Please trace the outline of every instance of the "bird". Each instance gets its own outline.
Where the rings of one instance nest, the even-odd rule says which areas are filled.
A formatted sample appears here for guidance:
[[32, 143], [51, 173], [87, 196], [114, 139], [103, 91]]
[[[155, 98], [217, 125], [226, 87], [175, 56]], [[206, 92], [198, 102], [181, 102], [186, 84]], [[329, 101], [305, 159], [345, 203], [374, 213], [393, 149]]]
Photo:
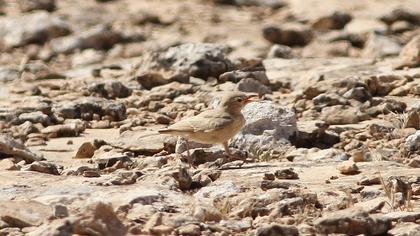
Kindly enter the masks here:
[[224, 93], [220, 98], [220, 102], [215, 109], [206, 110], [197, 115], [183, 119], [175, 123], [164, 129], [157, 130], [161, 134], [166, 134], [183, 137], [186, 141], [187, 155], [189, 165], [194, 166], [190, 154], [188, 142], [189, 140], [205, 144], [222, 144], [227, 155], [231, 155], [228, 145], [228, 141], [238, 133], [245, 124], [246, 121], [241, 111], [244, 106], [249, 103], [254, 101], [253, 99], [258, 96], [254, 94], [249, 95], [242, 92], [234, 91], [230, 91]]

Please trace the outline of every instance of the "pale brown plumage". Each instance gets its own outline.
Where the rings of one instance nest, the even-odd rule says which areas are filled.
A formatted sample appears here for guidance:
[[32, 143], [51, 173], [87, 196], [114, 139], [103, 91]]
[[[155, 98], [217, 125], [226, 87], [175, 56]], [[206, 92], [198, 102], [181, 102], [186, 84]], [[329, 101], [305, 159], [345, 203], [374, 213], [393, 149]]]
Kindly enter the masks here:
[[190, 140], [206, 144], [222, 144], [229, 155], [228, 140], [238, 133], [245, 123], [245, 120], [240, 110], [248, 103], [251, 102], [251, 98], [255, 97], [255, 95], [247, 95], [241, 92], [226, 92], [221, 98], [220, 104], [214, 109], [207, 110], [195, 116], [184, 119], [172, 125], [165, 129], [159, 130], [159, 133], [181, 136], [187, 139], [187, 153], [190, 165], [192, 163], [189, 152], [188, 144], [188, 140]]

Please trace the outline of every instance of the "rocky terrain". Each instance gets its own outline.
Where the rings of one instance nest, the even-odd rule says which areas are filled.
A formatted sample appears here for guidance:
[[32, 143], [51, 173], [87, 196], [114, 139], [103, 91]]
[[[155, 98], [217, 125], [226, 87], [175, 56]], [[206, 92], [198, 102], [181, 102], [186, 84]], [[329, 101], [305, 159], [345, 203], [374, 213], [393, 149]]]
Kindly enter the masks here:
[[[0, 0], [0, 235], [308, 235], [326, 234], [420, 236], [420, 11], [418, 0], [357, 0], [349, 1], [327, 0], [143, 0]], [[191, 151], [196, 169], [186, 164], [186, 140], [160, 134], [157, 130], [216, 105], [221, 92], [233, 90], [259, 94], [260, 101], [248, 104], [243, 111], [247, 123], [240, 133], [230, 141], [232, 156], [226, 156], [222, 146], [210, 146], [194, 143]]]

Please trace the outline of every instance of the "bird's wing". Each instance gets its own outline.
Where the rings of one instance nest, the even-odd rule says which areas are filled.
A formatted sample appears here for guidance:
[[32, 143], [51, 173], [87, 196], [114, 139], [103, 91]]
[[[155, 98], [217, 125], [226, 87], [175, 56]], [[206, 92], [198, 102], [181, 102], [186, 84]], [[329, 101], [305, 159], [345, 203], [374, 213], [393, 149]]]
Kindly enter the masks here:
[[176, 123], [168, 127], [168, 130], [178, 131], [185, 132], [209, 132], [220, 129], [234, 122], [233, 118], [227, 114], [223, 112], [213, 110], [209, 110], [203, 112], [196, 116], [187, 118]]

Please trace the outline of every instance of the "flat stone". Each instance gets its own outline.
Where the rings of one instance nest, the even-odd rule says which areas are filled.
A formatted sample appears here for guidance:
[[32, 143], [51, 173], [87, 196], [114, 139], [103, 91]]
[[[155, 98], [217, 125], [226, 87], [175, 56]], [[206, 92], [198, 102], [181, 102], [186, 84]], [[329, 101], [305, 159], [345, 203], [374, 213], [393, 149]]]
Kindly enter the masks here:
[[44, 160], [43, 156], [34, 153], [29, 150], [21, 143], [20, 142], [13, 139], [9, 136], [5, 134], [0, 134], [0, 154], [25, 160], [27, 163], [31, 163], [35, 161], [39, 161]]
[[351, 209], [347, 210], [343, 210], [335, 212], [318, 219], [314, 222], [317, 233], [324, 234], [340, 234], [355, 235], [360, 234], [377, 235], [381, 235], [387, 232], [391, 227], [391, 222], [387, 219], [371, 216], [366, 212], [362, 210], [355, 209]]
[[416, 223], [401, 223], [403, 224], [398, 224], [392, 229], [388, 231], [388, 234], [394, 236], [415, 236], [420, 235], [420, 225]]
[[20, 228], [32, 226], [37, 226], [41, 225], [44, 221], [53, 216], [53, 209], [49, 206], [40, 203], [35, 201], [0, 201], [0, 219], [4, 221], [13, 227], [18, 227]]
[[162, 135], [156, 132], [152, 131], [124, 131], [120, 136], [112, 145], [118, 147], [140, 154], [147, 155], [152, 155], [161, 152], [162, 150], [166, 150], [172, 153], [175, 151], [175, 146], [177, 141], [177, 137], [165, 135]]

